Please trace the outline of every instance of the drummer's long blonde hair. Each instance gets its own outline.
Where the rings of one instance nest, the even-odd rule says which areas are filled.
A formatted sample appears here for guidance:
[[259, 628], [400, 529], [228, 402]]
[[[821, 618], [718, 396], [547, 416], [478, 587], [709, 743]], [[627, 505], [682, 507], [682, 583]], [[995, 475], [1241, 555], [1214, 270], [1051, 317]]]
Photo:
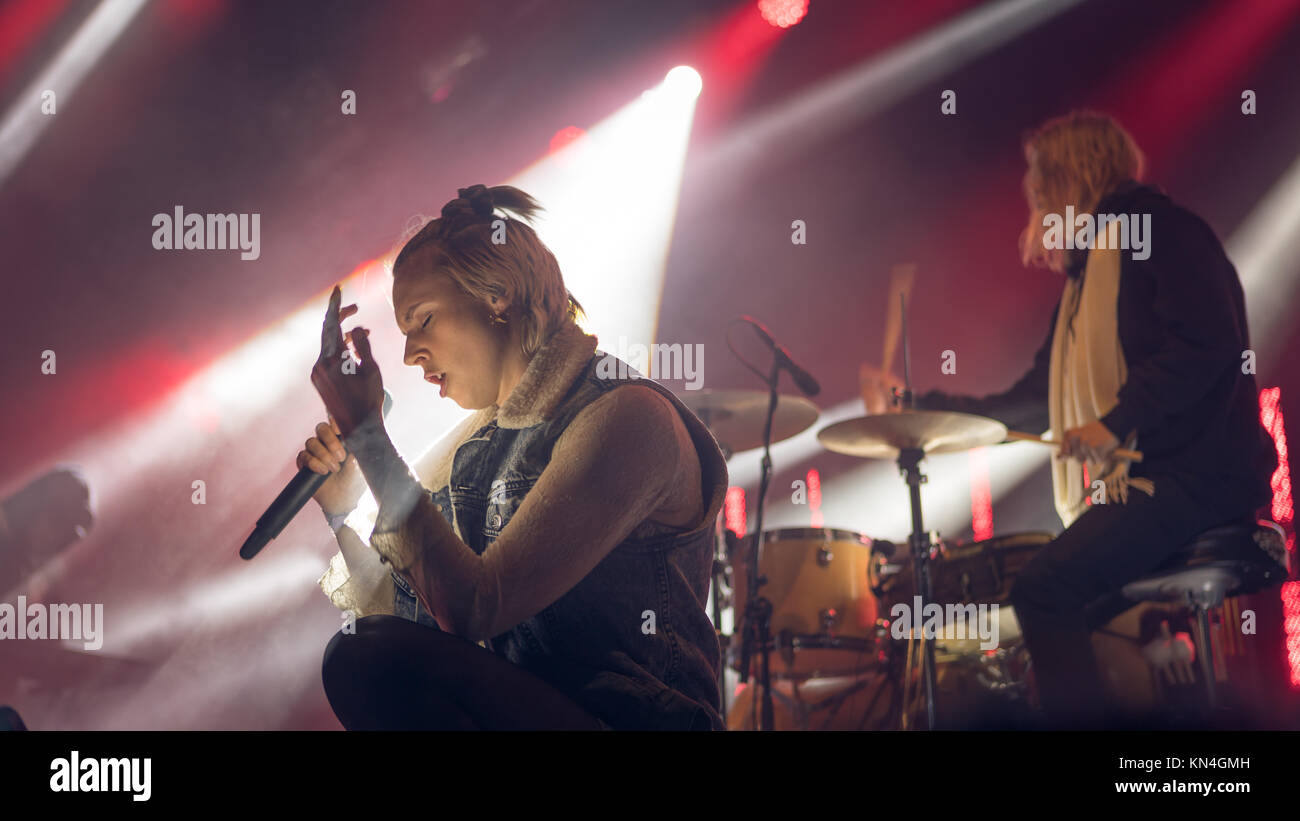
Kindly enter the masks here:
[[1066, 205], [1073, 205], [1075, 213], [1091, 213], [1104, 196], [1125, 180], [1141, 180], [1145, 172], [1145, 157], [1130, 134], [1108, 115], [1090, 111], [1076, 111], [1048, 121], [1024, 136], [1023, 146], [1028, 168], [1023, 181], [1024, 192], [1029, 208], [1029, 220], [1019, 239], [1022, 263], [1065, 272], [1074, 260], [1073, 255], [1087, 252], [1045, 248], [1043, 216], [1054, 213], [1064, 216]]

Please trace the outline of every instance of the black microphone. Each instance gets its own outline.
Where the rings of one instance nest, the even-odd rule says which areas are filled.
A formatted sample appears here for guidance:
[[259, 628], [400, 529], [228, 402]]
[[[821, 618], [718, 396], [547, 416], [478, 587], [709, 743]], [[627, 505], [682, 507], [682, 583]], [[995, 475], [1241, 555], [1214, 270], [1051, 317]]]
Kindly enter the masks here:
[[820, 384], [808, 372], [794, 362], [785, 349], [777, 343], [763, 325], [756, 320], [748, 316], [741, 317], [752, 325], [760, 336], [773, 350], [780, 366], [787, 370], [800, 389], [808, 396], [813, 396], [820, 392]]
[[[331, 474], [319, 474], [306, 467], [302, 467], [270, 505], [258, 520], [252, 533], [243, 544], [239, 552], [242, 559], [249, 560], [259, 553], [269, 542], [277, 536], [307, 503]], [[385, 389], [382, 412], [385, 419], [392, 406], [392, 396]]]

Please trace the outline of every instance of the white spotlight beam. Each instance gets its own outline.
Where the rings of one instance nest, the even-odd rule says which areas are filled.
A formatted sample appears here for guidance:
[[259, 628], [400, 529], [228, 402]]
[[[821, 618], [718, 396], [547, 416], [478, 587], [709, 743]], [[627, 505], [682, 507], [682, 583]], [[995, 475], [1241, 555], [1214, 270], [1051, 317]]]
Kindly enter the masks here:
[[846, 128], [967, 63], [995, 49], [1074, 6], [1082, 0], [1002, 0], [975, 9], [918, 36], [857, 67], [845, 71], [806, 92], [799, 92], [793, 100], [775, 105], [732, 132], [704, 155], [701, 168], [713, 178], [724, 178], [757, 159], [768, 160], [775, 153], [790, 153]]
[[1300, 286], [1300, 197], [1300, 159], [1297, 159], [1232, 234], [1227, 243], [1227, 252], [1237, 268], [1246, 296], [1247, 310], [1252, 332], [1252, 344], [1261, 359], [1270, 363], [1284, 340], [1288, 317]]
[[538, 234], [556, 254], [567, 285], [589, 313], [588, 331], [599, 337], [601, 349], [627, 358], [619, 344], [651, 344], [654, 340], [666, 259], [676, 214], [683, 165], [699, 87], [698, 73], [680, 66], [665, 81], [590, 130], [585, 136], [523, 172], [510, 181], [537, 197], [548, 209], [537, 222]]
[[[905, 539], [911, 528], [910, 510], [906, 485], [893, 462], [873, 461], [831, 478], [822, 477], [821, 509], [825, 526], [862, 532], [874, 538]], [[969, 455], [965, 452], [928, 456], [922, 467], [929, 481], [922, 487], [922, 506], [925, 528], [947, 534], [962, 531], [971, 524]], [[1048, 460], [1041, 447], [1025, 443], [1014, 443], [989, 448], [987, 452], [992, 495], [995, 500], [1015, 487]], [[790, 504], [789, 488], [774, 488], [770, 496], [764, 528], [808, 526], [808, 506]], [[1045, 504], [1051, 491], [1045, 488], [1043, 492]], [[746, 504], [751, 510], [756, 501]]]
[[[105, 638], [105, 651], [131, 655], [146, 649], [161, 637], [183, 636], [206, 622], [228, 626], [272, 617], [286, 599], [314, 583], [321, 571], [321, 559], [311, 553], [297, 552], [267, 558], [259, 565], [239, 565], [216, 578], [195, 584], [176, 592], [164, 593], [150, 599], [147, 604], [114, 609], [125, 611], [114, 614], [113, 630]], [[64, 642], [75, 649], [76, 642]]]
[[[119, 36], [144, 4], [146, 0], [103, 0], [88, 17], [45, 70], [38, 75], [18, 96], [0, 124], [0, 184], [4, 181], [23, 159], [40, 135], [57, 116], [58, 106], [65, 106], [82, 80]], [[55, 93], [56, 113], [51, 115], [42, 112], [42, 96], [47, 90]]]
[[[866, 533], [872, 537], [895, 538], [910, 532], [910, 513], [906, 488], [895, 463], [881, 460], [864, 460], [861, 467], [827, 478], [823, 471], [821, 512], [826, 526]], [[971, 521], [968, 453], [962, 452], [927, 457], [922, 467], [929, 478], [921, 493], [926, 528], [944, 533], [964, 529]], [[816, 425], [798, 435], [772, 446], [772, 458], [778, 472], [795, 466], [812, 467], [816, 456], [827, 453], [815, 436], [818, 430], [842, 420], [865, 414], [861, 399], [852, 399], [823, 410]], [[999, 499], [1048, 460], [1046, 449], [1027, 443], [1012, 443], [987, 449], [992, 498]], [[791, 504], [790, 488], [773, 485], [770, 489], [763, 529], [808, 526], [808, 506]], [[729, 463], [730, 485], [757, 490], [760, 475], [761, 449], [735, 454]], [[750, 498], [746, 506], [751, 516], [758, 500]]]
[[[677, 206], [683, 164], [697, 97], [702, 86], [699, 74], [687, 66], [674, 67], [660, 84], [591, 129], [586, 135], [505, 181], [530, 193], [547, 208], [534, 222], [538, 235], [556, 255], [567, 286], [587, 311], [586, 330], [598, 337], [600, 349], [628, 359], [621, 346], [653, 343], [666, 258]], [[438, 435], [429, 436], [430, 427], [425, 421], [418, 429], [391, 426], [396, 441], [413, 442], [412, 454], [424, 453], [450, 426], [438, 428]], [[351, 521], [358, 533], [368, 534], [377, 513], [377, 502], [367, 488]], [[469, 414], [456, 407], [452, 425]]]

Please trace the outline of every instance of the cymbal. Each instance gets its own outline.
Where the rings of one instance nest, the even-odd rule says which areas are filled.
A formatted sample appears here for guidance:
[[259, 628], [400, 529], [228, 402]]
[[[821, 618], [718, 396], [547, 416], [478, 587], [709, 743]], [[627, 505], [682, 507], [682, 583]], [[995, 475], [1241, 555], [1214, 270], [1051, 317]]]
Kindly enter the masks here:
[[[764, 427], [769, 400], [769, 392], [753, 390], [706, 390], [678, 392], [679, 399], [698, 416], [713, 433], [725, 453], [732, 454], [763, 446]], [[773, 416], [771, 441], [775, 443], [792, 437], [811, 427], [820, 415], [818, 408], [805, 398], [791, 395], [778, 395], [778, 400]]]
[[1005, 441], [1007, 430], [1002, 423], [984, 417], [955, 412], [914, 410], [857, 417], [827, 426], [818, 432], [818, 438], [824, 447], [833, 452], [868, 458], [896, 459], [901, 449], [919, 449], [928, 454], [966, 450]]

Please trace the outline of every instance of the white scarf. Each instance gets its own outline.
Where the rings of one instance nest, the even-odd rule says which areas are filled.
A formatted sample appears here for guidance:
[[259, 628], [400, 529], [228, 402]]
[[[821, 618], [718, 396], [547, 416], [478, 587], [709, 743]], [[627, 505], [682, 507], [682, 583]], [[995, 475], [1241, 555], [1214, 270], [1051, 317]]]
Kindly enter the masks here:
[[[1118, 405], [1118, 391], [1127, 378], [1127, 369], [1118, 332], [1117, 306], [1121, 266], [1120, 251], [1113, 248], [1091, 248], [1082, 277], [1068, 278], [1060, 305], [1053, 338], [1049, 376], [1049, 417], [1053, 441], [1064, 441], [1064, 431], [1099, 420]], [[1129, 486], [1154, 496], [1154, 485], [1149, 479], [1128, 477], [1129, 461], [1112, 457], [1103, 464], [1087, 463], [1088, 487], [1084, 482], [1084, 464], [1076, 459], [1051, 460], [1055, 507], [1063, 523], [1067, 528], [1087, 509], [1089, 497], [1097, 496], [1093, 486], [1098, 479], [1105, 484], [1104, 503], [1126, 503]], [[1136, 431], [1121, 446], [1130, 450], [1136, 447]]]

